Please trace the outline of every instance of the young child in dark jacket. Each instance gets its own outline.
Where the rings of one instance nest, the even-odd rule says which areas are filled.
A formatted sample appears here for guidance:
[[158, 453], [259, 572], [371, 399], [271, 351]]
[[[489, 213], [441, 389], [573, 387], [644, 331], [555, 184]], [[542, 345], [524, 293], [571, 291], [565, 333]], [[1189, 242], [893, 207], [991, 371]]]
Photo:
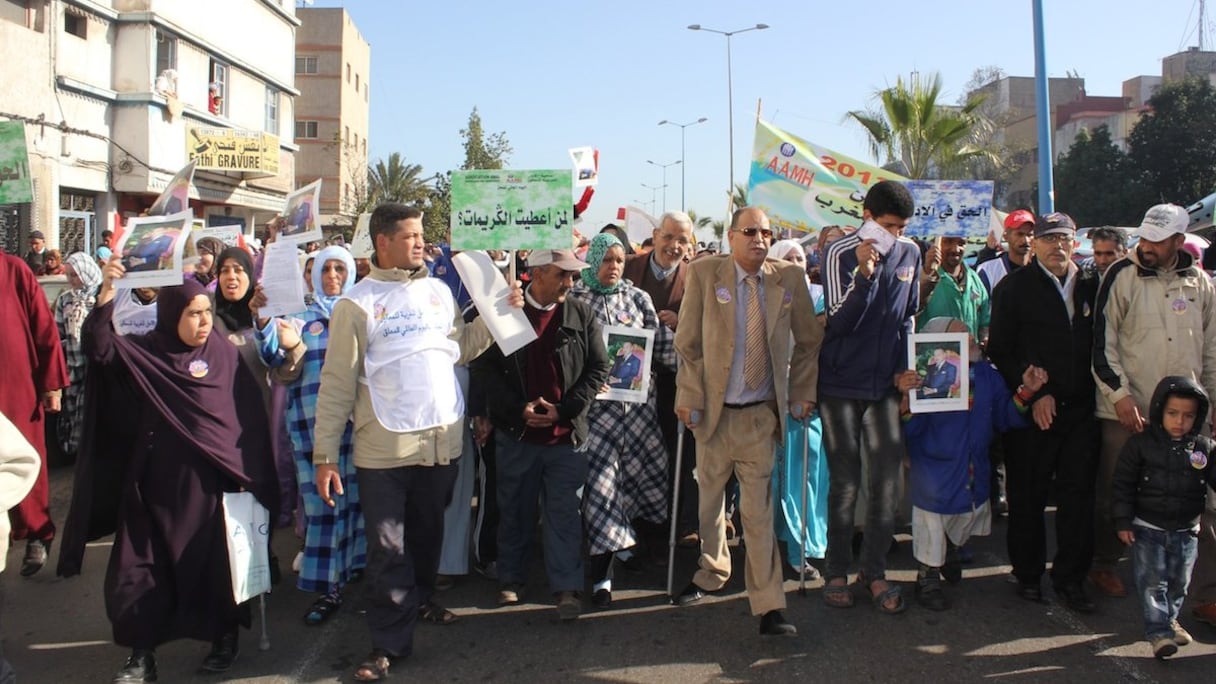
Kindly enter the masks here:
[[[991, 529], [989, 448], [995, 433], [1025, 427], [1029, 399], [1049, 380], [1045, 371], [1031, 364], [1023, 372], [1023, 385], [1012, 395], [1001, 375], [992, 364], [983, 359], [977, 340], [970, 336], [969, 367], [958, 369], [969, 376], [969, 408], [965, 410], [908, 414], [908, 395], [921, 381], [916, 369], [899, 375], [898, 386], [905, 393], [901, 403], [905, 440], [910, 462], [909, 483], [912, 506], [913, 556], [919, 563], [915, 596], [919, 604], [932, 610], [945, 610], [949, 605], [941, 580], [954, 584], [962, 580], [958, 550], [972, 535], [987, 536]], [[929, 320], [922, 329], [922, 333], [970, 332], [962, 320], [940, 317]]]
[[1150, 419], [1146, 430], [1130, 437], [1120, 454], [1113, 481], [1113, 516], [1120, 540], [1132, 546], [1135, 578], [1145, 622], [1145, 635], [1156, 658], [1163, 659], [1177, 652], [1177, 647], [1193, 640], [1177, 621], [1197, 555], [1197, 534], [1208, 488], [1216, 483], [1216, 468], [1212, 461], [1215, 445], [1212, 440], [1199, 434], [1204, 419], [1209, 415], [1209, 398], [1200, 386], [1188, 378], [1173, 376], [1162, 379], [1154, 391], [1150, 406]]

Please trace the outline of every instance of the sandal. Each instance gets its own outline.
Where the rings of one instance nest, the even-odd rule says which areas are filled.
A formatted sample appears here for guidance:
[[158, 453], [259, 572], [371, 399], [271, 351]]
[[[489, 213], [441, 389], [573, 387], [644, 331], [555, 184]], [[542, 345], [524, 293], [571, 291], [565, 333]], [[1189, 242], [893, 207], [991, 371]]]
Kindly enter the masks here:
[[455, 614], [432, 601], [428, 601], [418, 608], [419, 617], [423, 620], [430, 623], [438, 625], [445, 625], [453, 623], [458, 619]]
[[[834, 578], [823, 586], [823, 599], [826, 605], [838, 608], [851, 608], [854, 604], [854, 598], [851, 590], [847, 583], [847, 578]], [[834, 585], [829, 582], [837, 579], [844, 579], [846, 584]]]
[[340, 598], [332, 594], [325, 594], [312, 604], [303, 619], [306, 625], [314, 626], [319, 625], [327, 620], [329, 616], [338, 610], [341, 605]]
[[[856, 583], [870, 593], [872, 602], [881, 613], [892, 615], [904, 612], [907, 606], [903, 599], [901, 589], [883, 578], [869, 580], [864, 575], [859, 573]], [[883, 582], [887, 584], [887, 588], [875, 594], [873, 587], [877, 582]], [[894, 600], [895, 604], [889, 606], [888, 602]]]
[[356, 668], [354, 675], [355, 681], [379, 681], [384, 679], [388, 676], [392, 658], [387, 651], [380, 649], [373, 649], [369, 655]]

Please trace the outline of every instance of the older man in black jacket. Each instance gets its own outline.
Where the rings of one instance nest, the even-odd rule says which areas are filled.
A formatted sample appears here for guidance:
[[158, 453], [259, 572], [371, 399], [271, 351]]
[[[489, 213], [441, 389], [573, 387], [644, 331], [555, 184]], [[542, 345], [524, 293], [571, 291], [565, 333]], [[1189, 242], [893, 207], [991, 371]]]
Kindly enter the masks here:
[[[990, 335], [987, 352], [1013, 390], [1032, 402], [1033, 426], [1008, 433], [1005, 443], [1009, 513], [1007, 547], [1021, 597], [1036, 601], [1042, 598], [1040, 583], [1046, 561], [1045, 510], [1049, 488], [1055, 483], [1057, 547], [1051, 575], [1055, 591], [1069, 607], [1080, 612], [1093, 612], [1094, 606], [1082, 587], [1093, 558], [1093, 502], [1097, 464], [1098, 430], [1094, 415], [1095, 387], [1091, 369], [1093, 330], [1093, 308], [1098, 285], [1097, 276], [1081, 271], [1072, 261], [1076, 225], [1066, 214], [1054, 213], [1037, 218], [1032, 246], [1035, 256], [1029, 265], [1006, 276], [993, 291]], [[1034, 396], [1018, 385], [1023, 372], [1030, 363], [1047, 370], [1048, 383]]]
[[476, 360], [471, 369], [486, 391], [489, 418], [496, 429], [496, 468], [499, 515], [498, 551], [499, 605], [517, 605], [527, 576], [529, 546], [535, 532], [538, 500], [543, 500], [545, 566], [560, 620], [574, 620], [581, 612], [580, 592], [584, 584], [582, 529], [578, 490], [584, 485], [588, 467], [587, 454], [576, 448], [587, 438], [587, 410], [607, 378], [611, 364], [595, 315], [586, 303], [566, 298], [575, 274], [587, 266], [566, 249], [533, 251], [528, 258], [531, 280], [525, 292], [525, 312], [539, 338], [506, 357], [496, 345]]

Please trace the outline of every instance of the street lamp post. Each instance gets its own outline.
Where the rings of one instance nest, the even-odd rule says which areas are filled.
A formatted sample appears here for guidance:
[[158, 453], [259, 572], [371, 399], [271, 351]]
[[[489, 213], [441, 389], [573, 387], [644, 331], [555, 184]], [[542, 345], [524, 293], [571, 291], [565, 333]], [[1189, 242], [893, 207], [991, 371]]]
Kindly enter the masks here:
[[661, 168], [662, 172], [663, 203], [663, 209], [665, 214], [667, 209], [666, 204], [666, 190], [667, 186], [666, 179], [666, 168], [675, 165], [682, 165], [682, 160], [678, 160], [665, 164], [658, 163], [651, 160], [647, 160], [647, 163]]
[[707, 117], [701, 117], [695, 121], [686, 123], [679, 123], [668, 120], [661, 120], [658, 125], [669, 125], [678, 126], [681, 130], [681, 211], [686, 211], [685, 198], [685, 180], [686, 172], [685, 153], [685, 129], [690, 126], [696, 125], [707, 121]]
[[665, 192], [666, 184], [659, 186], [654, 186], [643, 183], [641, 183], [642, 187], [651, 190], [652, 194], [652, 199], [650, 203], [651, 207], [651, 213], [655, 213], [655, 207], [657, 200], [657, 193], [659, 189], [664, 189]]
[[763, 30], [769, 28], [768, 24], [759, 23], [751, 27], [730, 31], [723, 31], [696, 24], [690, 25], [686, 28], [695, 31], [705, 31], [726, 36], [728, 76], [728, 122], [730, 153], [730, 184], [728, 190], [728, 196], [733, 197], [735, 185], [734, 180], [733, 145], [733, 93], [731, 59], [731, 45], [730, 38], [734, 35], [754, 30]]

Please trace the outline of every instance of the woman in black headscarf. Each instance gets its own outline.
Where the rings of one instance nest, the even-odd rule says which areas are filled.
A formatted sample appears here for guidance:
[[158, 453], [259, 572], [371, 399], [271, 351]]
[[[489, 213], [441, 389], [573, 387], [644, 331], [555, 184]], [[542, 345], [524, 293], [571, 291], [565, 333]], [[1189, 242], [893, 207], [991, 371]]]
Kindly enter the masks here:
[[[255, 267], [251, 254], [239, 247], [231, 247], [221, 251], [214, 263], [216, 285], [214, 298], [216, 331], [236, 346], [245, 365], [258, 379], [258, 387], [272, 435], [272, 450], [279, 479], [280, 497], [283, 504], [282, 516], [276, 522], [279, 527], [289, 525], [298, 494], [293, 453], [285, 422], [287, 400], [285, 388], [280, 385], [274, 385], [267, 380], [267, 368], [261, 357], [255, 334], [255, 322], [250, 304], [255, 292]], [[272, 558], [272, 577], [278, 582], [278, 558]]]
[[114, 681], [155, 681], [154, 648], [175, 639], [192, 638], [212, 642], [212, 649], [201, 665], [205, 670], [225, 671], [237, 655], [237, 626], [249, 623], [248, 610], [237, 606], [233, 598], [222, 506], [223, 492], [248, 490], [275, 515], [279, 503], [275, 472], [269, 456], [269, 434], [258, 399], [257, 381], [242, 363], [236, 349], [222, 336], [212, 335], [212, 304], [203, 286], [190, 279], [178, 286], [161, 289], [157, 302], [158, 321], [153, 333], [120, 337], [112, 326], [114, 282], [125, 271], [116, 257], [105, 268], [95, 310], [84, 325], [85, 352], [96, 362], [117, 364], [128, 370], [141, 401], [130, 409], [129, 419], [138, 425], [137, 440], [129, 451], [117, 514], [117, 529], [105, 580], [105, 602], [116, 643], [134, 650]]

